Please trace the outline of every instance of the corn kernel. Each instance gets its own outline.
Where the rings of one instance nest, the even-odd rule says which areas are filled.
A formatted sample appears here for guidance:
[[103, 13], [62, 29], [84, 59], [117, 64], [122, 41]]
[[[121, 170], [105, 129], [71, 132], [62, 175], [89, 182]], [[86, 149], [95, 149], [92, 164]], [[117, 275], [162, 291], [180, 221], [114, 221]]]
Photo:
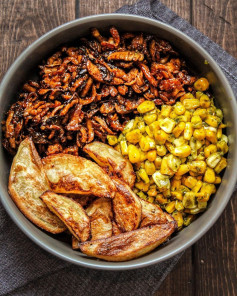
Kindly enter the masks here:
[[167, 118], [165, 118], [161, 120], [160, 123], [160, 128], [167, 133], [171, 133], [173, 129], [175, 126], [175, 121], [173, 119]]
[[147, 201], [151, 203], [155, 202], [154, 201], [154, 197], [150, 196], [148, 196]]
[[155, 122], [157, 118], [157, 114], [153, 113], [149, 114], [145, 114], [143, 118], [146, 124], [149, 125], [154, 122]]
[[173, 143], [175, 146], [175, 147], [179, 147], [185, 145], [187, 145], [188, 141], [187, 143], [187, 139], [186, 141], [183, 136], [180, 136], [180, 137], [174, 140]]
[[222, 140], [218, 142], [217, 145], [217, 149], [222, 152], [223, 155], [227, 153], [229, 149], [227, 143], [224, 141]]
[[181, 201], [183, 200], [183, 196], [182, 193], [175, 191], [171, 191], [171, 195], [173, 198], [178, 200]]
[[118, 142], [118, 140], [116, 136], [111, 135], [107, 135], [108, 144], [112, 146], [116, 145]]
[[191, 192], [186, 192], [184, 195], [183, 200], [182, 202], [184, 207], [190, 209], [192, 209], [196, 207], [196, 204], [195, 193]]
[[162, 145], [165, 143], [168, 137], [168, 135], [165, 131], [161, 130], [157, 130], [152, 134], [154, 134], [154, 138], [157, 143], [157, 144]]
[[191, 153], [191, 147], [188, 145], [184, 145], [179, 147], [174, 148], [173, 154], [176, 156], [183, 158], [189, 156]]
[[192, 190], [194, 193], [198, 193], [201, 188], [203, 184], [204, 183], [200, 180], [198, 180], [196, 184], [192, 189]]
[[192, 98], [194, 99], [184, 99], [182, 103], [183, 103], [184, 107], [188, 110], [195, 109], [199, 107], [200, 105], [200, 103], [198, 99]]
[[140, 130], [138, 129], [134, 129], [136, 130], [129, 131], [126, 135], [126, 140], [131, 143], [134, 144], [138, 143], [140, 140], [142, 136], [142, 134]]
[[161, 192], [166, 191], [168, 189], [170, 189], [170, 182], [169, 177], [166, 176], [162, 174], [158, 171], [156, 171], [152, 176], [152, 177], [158, 188]]
[[209, 108], [211, 103], [209, 97], [207, 95], [203, 94], [200, 98], [200, 106], [203, 108], [207, 108], [205, 109]]
[[137, 127], [141, 132], [142, 133], [146, 132], [145, 131], [145, 123], [142, 121], [141, 121], [137, 123]]
[[196, 128], [200, 129], [198, 128], [202, 128], [203, 123], [201, 117], [198, 115], [194, 116], [193, 116], [191, 120], [191, 123], [192, 127], [196, 129]]
[[200, 140], [200, 141], [205, 139], [206, 133], [204, 128], [198, 128], [200, 129], [195, 129], [193, 133], [193, 137], [198, 140]]
[[162, 205], [168, 203], [168, 199], [164, 198], [163, 194], [158, 194], [155, 199], [156, 199], [157, 202]]
[[120, 144], [121, 151], [122, 155], [128, 155], [128, 149], [127, 142], [125, 141], [121, 141]]
[[148, 190], [150, 185], [148, 184], [146, 184], [142, 181], [138, 182], [136, 182], [135, 185], [135, 187], [141, 191], [147, 192]]
[[172, 106], [168, 105], [163, 105], [161, 108], [160, 116], [167, 117], [169, 117], [170, 114], [172, 109]]
[[160, 121], [155, 121], [149, 125], [150, 131], [154, 134], [155, 131], [160, 129]]
[[143, 194], [145, 193], [141, 191], [136, 194], [142, 199], [147, 200], [147, 198], [146, 194]]
[[177, 172], [179, 168], [179, 167], [181, 164], [181, 160], [177, 157], [171, 154], [167, 157], [167, 162], [168, 166], [173, 172]]
[[191, 172], [193, 172], [200, 175], [204, 174], [206, 170], [206, 162], [204, 161], [192, 161], [189, 166]]
[[217, 138], [218, 140], [221, 139], [222, 135], [222, 128], [218, 128], [217, 133]]
[[149, 197], [150, 196], [155, 197], [158, 193], [156, 189], [157, 188], [152, 188], [150, 189], [149, 189], [147, 193]]
[[188, 215], [188, 216], [184, 218], [184, 224], [186, 227], [192, 223], [193, 220], [194, 222], [195, 216], [193, 215]]
[[148, 176], [145, 170], [146, 169], [140, 169], [138, 172], [139, 177], [147, 184], [150, 182], [148, 181], [150, 181]]
[[155, 109], [155, 103], [152, 101], [145, 101], [143, 102], [137, 107], [137, 111], [142, 114], [146, 113]]
[[211, 154], [206, 160], [207, 165], [212, 168], [215, 168], [220, 161], [221, 161], [221, 157], [220, 153], [216, 152], [216, 153]]
[[156, 150], [151, 150], [149, 151], [148, 151], [146, 156], [147, 158], [150, 162], [154, 162], [156, 158], [157, 154]]
[[165, 209], [168, 213], [172, 213], [175, 209], [175, 201], [171, 201], [173, 202], [168, 203], [165, 208]]
[[208, 115], [206, 119], [205, 120], [205, 121], [208, 125], [217, 128], [220, 123], [220, 119], [217, 117], [213, 115]]
[[[124, 134], [132, 130], [134, 125], [134, 121], [136, 120], [133, 119], [129, 121], [128, 122], [125, 126], [123, 130], [123, 134]], [[119, 140], [120, 142], [120, 139]]]
[[218, 174], [227, 166], [227, 162], [226, 158], [222, 157], [220, 161], [216, 166], [215, 168], [215, 172]]
[[166, 155], [167, 151], [165, 146], [163, 145], [156, 145], [157, 152], [158, 156], [162, 156]]
[[176, 138], [178, 138], [184, 130], [185, 128], [185, 123], [183, 122], [179, 122], [177, 126], [173, 129], [173, 133]]
[[221, 182], [221, 177], [217, 175], [216, 176], [214, 184], [220, 184]]
[[212, 143], [215, 144], [217, 143], [217, 137], [216, 132], [209, 129], [206, 129], [206, 139]]
[[198, 208], [201, 209], [205, 209], [207, 206], [207, 202], [203, 201], [198, 201]]
[[160, 169], [161, 165], [162, 159], [161, 157], [157, 156], [154, 162], [156, 169]]
[[186, 176], [182, 177], [182, 184], [187, 187], [191, 189], [197, 184], [197, 182], [196, 178], [195, 178], [191, 176], [187, 176], [185, 177]]
[[194, 88], [198, 91], [206, 91], [209, 87], [209, 83], [207, 79], [203, 77], [201, 78], [199, 78], [194, 84]]
[[149, 161], [150, 160], [146, 160], [145, 163], [145, 170], [147, 174], [147, 175], [151, 175], [155, 173], [156, 169], [154, 163]]
[[140, 152], [138, 148], [134, 145], [129, 145], [128, 148], [128, 153], [129, 161], [134, 164], [135, 163], [141, 162], [140, 161], [141, 159], [140, 158], [141, 154], [140, 156]]
[[213, 144], [209, 145], [208, 146], [204, 148], [204, 154], [206, 158], [210, 156], [212, 154], [216, 152], [217, 152], [217, 146]]
[[146, 136], [147, 137], [142, 136], [139, 142], [140, 147], [142, 151], [147, 152], [147, 151], [155, 148], [155, 143], [154, 139], [150, 138], [152, 137]]
[[176, 176], [181, 176], [187, 173], [188, 171], [189, 173], [189, 165], [187, 164], [181, 164], [177, 172], [176, 171]]
[[214, 183], [216, 178], [215, 175], [215, 171], [211, 168], [208, 167], [206, 170], [205, 174], [204, 175], [203, 181], [209, 183]]
[[147, 127], [146, 125], [145, 130], [145, 131], [149, 137], [153, 138], [153, 134], [148, 125]]
[[180, 98], [180, 102], [182, 102], [186, 99], [195, 99], [195, 97], [191, 94], [193, 93], [188, 92], [190, 93], [187, 93]]
[[160, 171], [162, 174], [171, 176], [174, 175], [174, 172], [169, 168], [168, 163], [168, 159], [169, 158], [165, 157], [162, 159]]
[[169, 116], [171, 119], [176, 119], [177, 117], [177, 115], [174, 110], [172, 110]]
[[172, 178], [171, 183], [171, 191], [178, 191], [180, 187], [181, 183], [181, 180], [179, 180]]
[[174, 106], [174, 110], [177, 115], [183, 115], [184, 114], [186, 110], [184, 106], [181, 102], [177, 102]]
[[193, 132], [193, 128], [191, 122], [187, 122], [185, 126], [184, 133], [184, 139], [186, 140], [190, 140], [192, 136]]
[[178, 212], [176, 212], [172, 214], [173, 218], [176, 220], [178, 228], [179, 229], [183, 226], [184, 220], [183, 222], [183, 217], [182, 213]]

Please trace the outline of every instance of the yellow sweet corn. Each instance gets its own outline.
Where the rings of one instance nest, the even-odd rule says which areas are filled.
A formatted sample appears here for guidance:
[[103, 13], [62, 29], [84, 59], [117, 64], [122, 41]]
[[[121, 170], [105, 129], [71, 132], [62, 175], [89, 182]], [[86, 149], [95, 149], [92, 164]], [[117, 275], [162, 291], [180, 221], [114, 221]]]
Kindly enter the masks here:
[[203, 94], [200, 98], [200, 106], [203, 108], [207, 108], [205, 109], [209, 108], [211, 103], [209, 97], [205, 94]]
[[188, 145], [184, 145], [179, 147], [174, 148], [173, 154], [176, 156], [183, 158], [189, 156], [191, 153], [191, 147]]
[[154, 134], [154, 138], [157, 144], [161, 145], [165, 143], [168, 137], [168, 135], [165, 131], [161, 130], [156, 130], [155, 132], [154, 130], [153, 136]]
[[187, 122], [185, 125], [184, 134], [184, 139], [186, 140], [190, 140], [192, 136], [193, 132], [193, 128], [191, 122]]
[[135, 187], [141, 191], [147, 192], [149, 188], [150, 185], [145, 183], [142, 181], [138, 182], [136, 182], [135, 185]]
[[168, 105], [163, 105], [161, 108], [160, 116], [165, 117], [163, 118], [168, 117], [169, 117], [170, 114], [172, 109], [172, 106]]
[[175, 203], [175, 207], [177, 211], [182, 211], [184, 208], [182, 201], [176, 200]]
[[198, 115], [194, 115], [196, 116], [192, 116], [191, 121], [191, 123], [192, 127], [196, 129], [197, 128], [202, 128], [203, 123], [201, 117]]
[[205, 118], [206, 118], [208, 114], [207, 110], [202, 108], [199, 108], [195, 110], [193, 114], [193, 116], [201, 116], [199, 117], [203, 120], [205, 120]]
[[128, 155], [128, 146], [126, 141], [122, 140], [121, 142], [120, 140], [120, 146], [122, 155]]
[[169, 177], [162, 174], [161, 173], [160, 171], [156, 171], [152, 176], [152, 177], [158, 188], [161, 192], [163, 192], [169, 189], [170, 189], [170, 182]]
[[222, 157], [218, 164], [216, 165], [214, 170], [216, 170], [214, 171], [218, 174], [227, 166], [227, 162], [226, 158]]
[[210, 126], [217, 128], [220, 123], [220, 119], [216, 116], [212, 115], [208, 115], [206, 119], [205, 120], [206, 123]]
[[157, 156], [154, 162], [156, 169], [159, 170], [161, 166], [162, 158], [159, 156]]
[[149, 178], [145, 170], [146, 169], [140, 169], [138, 172], [139, 177], [147, 184], [150, 182]]
[[192, 223], [195, 219], [195, 216], [190, 214], [191, 215], [189, 215], [186, 217], [184, 217], [184, 224], [186, 227]]
[[174, 110], [177, 115], [183, 115], [184, 114], [186, 110], [184, 106], [181, 102], [177, 102], [174, 106]]
[[212, 144], [208, 145], [208, 146], [204, 148], [204, 154], [206, 158], [210, 156], [212, 154], [216, 152], [217, 152], [217, 146], [213, 144]]
[[161, 164], [161, 166], [160, 170], [161, 174], [167, 175], [171, 176], [174, 175], [174, 171], [171, 170], [168, 165], [168, 157], [163, 157]]
[[143, 118], [146, 124], [149, 125], [154, 122], [155, 122], [157, 118], [157, 114], [155, 113], [147, 113], [149, 114], [145, 114]]
[[180, 164], [181, 166], [181, 162], [180, 158], [177, 157], [171, 154], [167, 157], [167, 162], [168, 166], [173, 172], [177, 172], [179, 168]]
[[[125, 126], [122, 133], [124, 134], [125, 134], [133, 129], [134, 124], [135, 120], [133, 119], [129, 121]], [[124, 136], [122, 134], [120, 135]], [[118, 139], [119, 141], [121, 140], [119, 139]]]
[[182, 228], [184, 221], [183, 222], [183, 217], [182, 213], [178, 212], [173, 212], [175, 213], [172, 213], [173, 218], [175, 219], [177, 223], [178, 229]]
[[137, 123], [137, 127], [141, 132], [142, 133], [146, 132], [145, 131], [145, 123], [142, 121], [141, 121]]
[[190, 161], [189, 167], [191, 172], [193, 172], [199, 175], [201, 175], [205, 173], [206, 169], [206, 162], [204, 161], [192, 161], [191, 163]]
[[175, 126], [175, 121], [173, 119], [167, 118], [165, 118], [161, 120], [160, 123], [160, 128], [167, 133], [171, 133]]
[[156, 145], [156, 148], [158, 156], [165, 156], [167, 152], [166, 147], [163, 145]]
[[142, 114], [146, 113], [153, 110], [154, 108], [155, 110], [155, 103], [152, 101], [144, 101], [144, 102], [140, 104], [137, 108], [137, 111]]
[[209, 183], [215, 183], [215, 179], [216, 179], [215, 175], [215, 171], [211, 168], [207, 167], [206, 171], [203, 178], [203, 181]]
[[175, 191], [174, 192], [179, 190], [179, 189], [181, 185], [181, 179], [177, 180], [177, 179], [172, 178], [171, 183], [171, 191]]
[[116, 145], [118, 142], [118, 140], [116, 136], [112, 135], [107, 135], [108, 144], [112, 146]]
[[129, 161], [134, 164], [135, 163], [136, 163], [140, 162], [141, 158], [141, 155], [139, 149], [134, 145], [130, 144], [128, 147], [128, 153]]
[[198, 140], [200, 140], [200, 141], [205, 139], [206, 133], [204, 128], [198, 128], [200, 129], [195, 129], [193, 133], [193, 137]]
[[198, 193], [201, 188], [203, 184], [204, 183], [200, 180], [198, 180], [196, 184], [192, 189], [192, 190], [194, 193]]
[[156, 172], [156, 168], [153, 162], [151, 162], [148, 160], [146, 160], [145, 163], [145, 170], [147, 174], [148, 175], [152, 175]]
[[217, 133], [217, 138], [218, 140], [221, 139], [222, 135], [222, 128], [218, 128]]
[[151, 188], [150, 188], [147, 193], [149, 197], [150, 196], [155, 197], [158, 193], [155, 187]]
[[182, 202], [184, 207], [190, 209], [192, 209], [196, 207], [196, 202], [195, 193], [191, 192], [186, 192], [184, 195], [183, 200]]
[[223, 155], [227, 153], [229, 148], [228, 147], [227, 143], [225, 141], [221, 140], [222, 141], [218, 141], [217, 145], [217, 149], [222, 152]]
[[214, 153], [213, 153], [209, 156], [207, 157], [206, 161], [207, 165], [211, 168], [215, 168], [220, 161], [221, 161], [221, 157], [220, 153], [216, 152]]
[[150, 196], [148, 196], [147, 201], [151, 203], [155, 202], [154, 201], [154, 197]]
[[166, 206], [165, 209], [168, 213], [172, 213], [175, 209], [175, 201], [171, 201], [173, 202], [169, 202]]
[[154, 162], [157, 156], [157, 154], [156, 150], [151, 150], [147, 152], [146, 157], [149, 161]]
[[183, 122], [179, 122], [175, 128], [173, 129], [173, 133], [176, 138], [178, 138], [184, 130], [185, 128], [185, 123]]
[[195, 109], [199, 107], [200, 105], [200, 101], [198, 99], [192, 98], [194, 99], [184, 99], [182, 103], [183, 103], [184, 107], [188, 110]]
[[140, 190], [137, 194], [139, 197], [145, 200], [147, 200], [147, 197], [145, 193], [141, 191]]
[[191, 176], [183, 176], [182, 179], [182, 184], [187, 187], [191, 189], [194, 188], [194, 187], [197, 183], [197, 179]]
[[132, 130], [127, 133], [126, 134], [126, 140], [131, 143], [134, 144], [138, 143], [142, 137], [142, 134], [140, 130], [139, 129], [136, 129]]
[[162, 204], [167, 204], [168, 203], [168, 199], [164, 198], [163, 194], [157, 194], [157, 197], [156, 195], [155, 199], [159, 204], [164, 205]]
[[216, 174], [216, 178], [214, 184], [220, 184], [221, 182], [221, 177], [217, 175]]
[[194, 88], [198, 91], [202, 91], [200, 92], [206, 91], [209, 87], [209, 83], [207, 79], [203, 77], [201, 78], [199, 78], [194, 84]]
[[173, 198], [178, 200], [181, 201], [183, 200], [183, 196], [181, 192], [173, 191], [171, 191], [171, 195]]
[[177, 176], [181, 176], [187, 173], [188, 171], [189, 173], [189, 165], [187, 164], [181, 164], [179, 167], [179, 168], [175, 175]]

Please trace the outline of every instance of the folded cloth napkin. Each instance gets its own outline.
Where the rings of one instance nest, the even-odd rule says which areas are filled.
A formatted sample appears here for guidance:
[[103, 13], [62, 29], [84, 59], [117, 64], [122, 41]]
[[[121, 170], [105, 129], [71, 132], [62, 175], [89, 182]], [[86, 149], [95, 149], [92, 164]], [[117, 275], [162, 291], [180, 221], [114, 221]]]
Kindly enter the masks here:
[[[176, 256], [167, 261], [143, 269], [117, 272], [93, 270], [76, 266], [65, 262], [55, 257], [43, 250], [28, 239], [17, 227], [10, 219], [1, 205], [0, 206], [0, 295], [55, 295], [91, 295], [114, 295], [137, 295], [141, 296], [150, 295], [157, 291], [160, 285], [167, 275], [178, 261], [182, 254]], [[226, 75], [236, 95], [237, 92], [236, 78], [237, 76], [237, 61], [218, 46], [165, 6], [158, 1], [142, 0], [131, 6], [124, 6], [116, 12], [141, 15], [162, 21], [171, 25], [185, 33], [202, 45], [212, 56], [218, 63]]]

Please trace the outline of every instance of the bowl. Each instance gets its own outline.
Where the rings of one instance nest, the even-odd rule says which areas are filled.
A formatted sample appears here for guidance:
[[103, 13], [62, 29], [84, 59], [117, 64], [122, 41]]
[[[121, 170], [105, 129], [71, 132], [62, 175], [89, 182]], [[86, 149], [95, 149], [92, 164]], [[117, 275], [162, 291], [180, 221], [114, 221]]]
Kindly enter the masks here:
[[82, 18], [65, 24], [55, 29], [44, 35], [27, 48], [16, 60], [5, 75], [0, 87], [1, 121], [5, 113], [13, 102], [16, 94], [24, 82], [34, 76], [36, 72], [37, 66], [59, 46], [73, 41], [84, 35], [89, 34], [90, 27], [96, 27], [103, 30], [114, 24], [119, 30], [130, 31], [142, 31], [156, 35], [162, 39], [167, 39], [180, 52], [199, 75], [207, 77], [212, 87], [217, 104], [222, 108], [224, 115], [224, 119], [227, 126], [227, 134], [229, 138], [230, 147], [228, 155], [228, 166], [225, 171], [223, 176], [223, 180], [217, 191], [216, 195], [210, 203], [208, 209], [188, 227], [179, 232], [165, 244], [156, 249], [151, 253], [140, 258], [125, 262], [107, 262], [92, 258], [86, 256], [77, 251], [73, 251], [70, 245], [58, 240], [42, 231], [31, 223], [18, 209], [9, 196], [7, 186], [11, 161], [1, 145], [0, 146], [0, 160], [1, 164], [0, 185], [0, 192], [2, 204], [12, 219], [25, 234], [33, 241], [47, 251], [69, 262], [86, 267], [107, 270], [122, 270], [140, 268], [166, 260], [186, 249], [202, 237], [215, 222], [223, 211], [229, 200], [235, 184], [237, 175], [237, 148], [237, 107], [234, 95], [228, 82], [221, 70], [209, 54], [198, 44], [186, 35], [170, 26], [148, 18], [136, 16], [119, 14], [107, 14]]

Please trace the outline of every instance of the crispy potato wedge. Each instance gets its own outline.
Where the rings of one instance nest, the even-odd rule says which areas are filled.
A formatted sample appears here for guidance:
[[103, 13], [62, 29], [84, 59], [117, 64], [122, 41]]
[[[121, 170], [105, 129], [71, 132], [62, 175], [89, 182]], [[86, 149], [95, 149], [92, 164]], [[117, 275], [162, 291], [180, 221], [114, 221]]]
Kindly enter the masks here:
[[42, 160], [46, 174], [49, 180], [51, 189], [55, 192], [64, 194], [71, 193], [93, 195], [103, 197], [113, 198], [116, 190], [114, 185], [112, 181], [109, 176], [105, 173], [103, 169], [99, 167], [96, 163], [81, 157], [67, 154], [55, 154], [47, 157]]
[[140, 227], [145, 227], [150, 225], [166, 223], [167, 222], [175, 221], [175, 219], [170, 215], [162, 211], [162, 209], [157, 205], [149, 202], [142, 199], [140, 199], [140, 200], [142, 207], [142, 215]]
[[117, 191], [113, 200], [112, 199], [112, 204], [115, 220], [119, 228], [124, 232], [130, 231], [134, 230], [138, 228], [141, 220], [142, 207], [139, 199], [129, 186], [124, 182], [116, 178], [113, 178], [113, 181], [116, 186]]
[[40, 198], [42, 193], [49, 189], [49, 184], [42, 166], [41, 160], [37, 152], [33, 142], [30, 138], [27, 138], [22, 141], [15, 156], [11, 167], [9, 179], [9, 185], [8, 187], [11, 197], [17, 206], [28, 219], [39, 227], [51, 233], [60, 233], [66, 230], [65, 226], [58, 217], [51, 212]]
[[80, 204], [69, 198], [55, 193], [51, 191], [47, 191], [40, 197], [50, 210], [59, 217], [69, 230], [75, 237], [78, 240], [83, 242], [88, 240], [90, 236], [90, 220], [82, 206]]
[[90, 157], [96, 161], [101, 167], [109, 167], [110, 171], [116, 175], [116, 176], [124, 181], [132, 188], [134, 185], [136, 177], [131, 163], [126, 159], [117, 151], [113, 148], [106, 144], [96, 141], [86, 145], [83, 149], [86, 153], [88, 153]]
[[109, 238], [86, 242], [80, 244], [80, 250], [84, 253], [90, 256], [106, 260], [107, 261], [127, 261], [141, 256], [151, 251], [168, 239], [170, 235], [174, 232], [175, 228], [175, 222], [168, 222], [165, 224], [160, 224], [148, 226], [143, 228], [113, 236]]
[[111, 237], [112, 235], [112, 219], [113, 215], [112, 211], [111, 200], [104, 198], [99, 198], [95, 200], [94, 200], [86, 210], [87, 215], [90, 217], [91, 229], [91, 240], [95, 240], [105, 238]]

